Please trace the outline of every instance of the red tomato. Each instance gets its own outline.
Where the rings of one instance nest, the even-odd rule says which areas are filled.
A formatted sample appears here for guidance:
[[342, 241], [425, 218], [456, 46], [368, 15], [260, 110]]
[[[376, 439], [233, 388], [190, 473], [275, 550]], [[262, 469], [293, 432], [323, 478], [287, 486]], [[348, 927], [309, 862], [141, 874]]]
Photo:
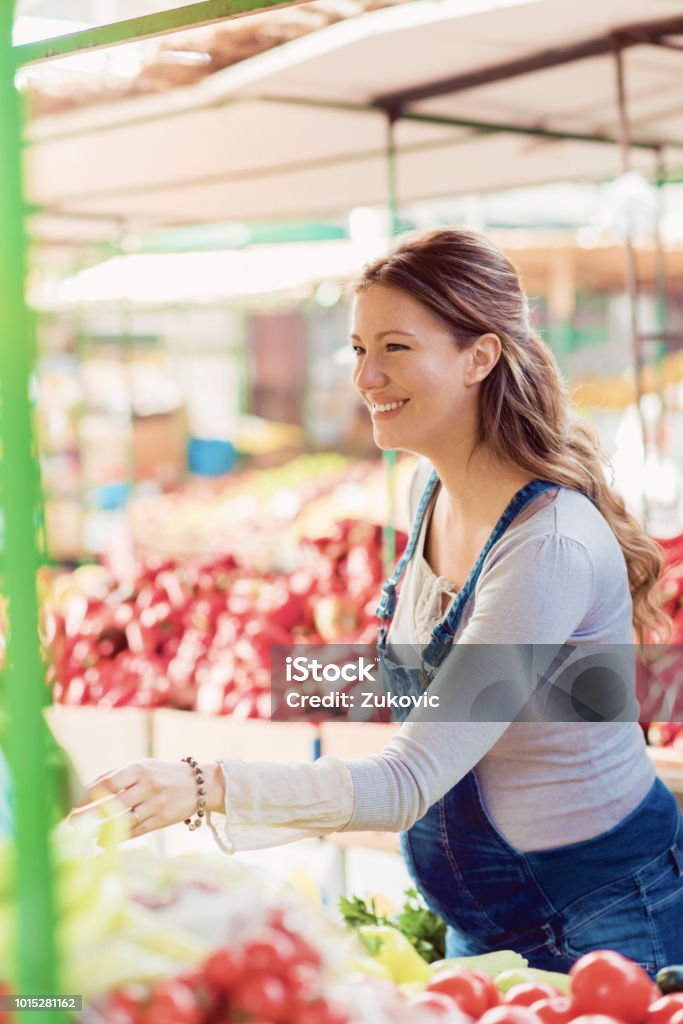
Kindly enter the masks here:
[[243, 951], [244, 959], [249, 970], [258, 973], [281, 975], [285, 973], [294, 962], [296, 955], [296, 949], [292, 938], [283, 931], [278, 929], [266, 927], [259, 931], [247, 944]]
[[474, 974], [479, 978], [486, 988], [488, 1000], [488, 1009], [498, 1005], [501, 1000], [499, 991], [493, 978], [484, 973], [475, 971]]
[[492, 979], [478, 972], [458, 967], [439, 972], [430, 981], [427, 986], [427, 991], [440, 993], [451, 997], [463, 1012], [473, 1017], [478, 1018], [487, 1010], [498, 1003], [499, 999], [498, 992]]
[[647, 1019], [649, 1006], [656, 996], [658, 990], [645, 971], [637, 964], [616, 952], [607, 949], [587, 954], [579, 959], [570, 970], [572, 995], [577, 1013], [587, 1015], [604, 1014], [615, 1017], [629, 1024], [639, 1024]]
[[539, 1024], [539, 1019], [529, 1007], [506, 1004], [502, 1004], [489, 1010], [480, 1018], [478, 1024]]
[[462, 1011], [451, 997], [440, 992], [426, 990], [411, 998], [407, 1005], [417, 1011], [416, 1020], [420, 1019], [420, 1011], [428, 1011], [433, 1015], [443, 1020], [447, 1024], [470, 1024], [471, 1018]]
[[574, 1017], [572, 1024], [576, 1022], [580, 1022], [580, 1024], [623, 1024], [625, 1023], [618, 1018], [607, 1014], [588, 1014]]
[[129, 984], [112, 992], [107, 999], [105, 1010], [107, 1021], [111, 1020], [112, 1024], [131, 1024], [137, 1017], [142, 1007], [146, 1004], [149, 992], [146, 986], [142, 985]]
[[208, 958], [203, 967], [203, 973], [207, 981], [220, 993], [229, 993], [242, 978], [244, 973], [244, 963], [241, 953], [234, 949], [222, 948], [217, 950]]
[[269, 914], [269, 923], [272, 928], [285, 934], [294, 944], [296, 951], [296, 959], [297, 963], [319, 965], [323, 962], [320, 952], [296, 929], [296, 924], [289, 924], [287, 912], [281, 908], [276, 908]]
[[202, 1012], [204, 1017], [208, 1017], [223, 1000], [223, 995], [204, 975], [203, 969], [198, 968], [178, 976], [178, 980], [189, 986], [193, 993], [196, 1001]]
[[323, 998], [312, 1002], [299, 1005], [287, 1018], [287, 1024], [345, 1024], [349, 1020], [342, 1011], [329, 1005]]
[[203, 1016], [194, 994], [190, 987], [177, 979], [170, 979], [155, 986], [152, 992], [150, 1004], [139, 1017], [140, 1024], [201, 1024]]
[[290, 936], [295, 947], [297, 963], [306, 964], [310, 964], [316, 966], [320, 966], [322, 962], [322, 957], [320, 952], [300, 934], [295, 933]]
[[530, 983], [523, 983], [512, 986], [503, 996], [502, 1002], [506, 1004], [525, 1006], [532, 1006], [533, 1003], [543, 999], [556, 997], [561, 994], [558, 989], [548, 983], [540, 982], [532, 982]]
[[289, 994], [285, 983], [278, 975], [258, 974], [253, 974], [243, 980], [234, 991], [231, 998], [231, 1007], [248, 1019], [252, 1017], [262, 1018], [275, 1022], [283, 1021], [288, 1014], [289, 1008]]
[[648, 1024], [670, 1024], [674, 1015], [683, 1010], [683, 992], [662, 996], [650, 1005], [648, 1015], [646, 1019]]
[[287, 973], [285, 979], [289, 990], [294, 998], [304, 1001], [310, 1001], [318, 996], [321, 985], [321, 978], [319, 970], [310, 963], [294, 964]]
[[544, 998], [532, 1004], [530, 1008], [540, 1019], [543, 1024], [569, 1024], [576, 1016], [576, 1011], [570, 997], [561, 995], [550, 998]]

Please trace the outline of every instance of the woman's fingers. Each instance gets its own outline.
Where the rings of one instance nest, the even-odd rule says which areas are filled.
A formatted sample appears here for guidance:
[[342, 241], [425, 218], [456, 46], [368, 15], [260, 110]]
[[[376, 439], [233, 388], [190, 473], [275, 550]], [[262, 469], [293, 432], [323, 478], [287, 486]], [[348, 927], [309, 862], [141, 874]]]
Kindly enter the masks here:
[[129, 807], [134, 807], [148, 799], [150, 796], [150, 790], [142, 782], [138, 781], [120, 791], [116, 794], [119, 801]]
[[135, 784], [140, 777], [144, 762], [132, 762], [121, 767], [102, 774], [85, 786], [86, 797], [85, 802], [89, 803], [100, 798], [107, 793], [115, 795]]
[[131, 837], [136, 837], [158, 828], [163, 827], [163, 823], [158, 821], [156, 817], [156, 812], [153, 806], [148, 803], [142, 803], [129, 807], [127, 813], [129, 820]]
[[86, 805], [79, 805], [84, 808], [95, 803], [108, 803], [115, 800], [118, 805], [116, 813], [125, 813], [130, 820], [132, 835], [138, 835], [184, 820], [196, 810], [198, 795], [194, 772], [187, 764], [179, 762], [165, 762], [153, 759], [143, 759], [102, 774], [86, 786]]

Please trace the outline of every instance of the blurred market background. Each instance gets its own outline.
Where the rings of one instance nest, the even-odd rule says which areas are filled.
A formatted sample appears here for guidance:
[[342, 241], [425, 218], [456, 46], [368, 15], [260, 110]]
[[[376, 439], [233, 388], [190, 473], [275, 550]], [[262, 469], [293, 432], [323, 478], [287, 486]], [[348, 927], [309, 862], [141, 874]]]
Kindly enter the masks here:
[[[270, 648], [274, 642], [373, 641], [375, 602], [388, 557], [404, 543], [410, 457], [382, 461], [372, 442], [371, 422], [351, 386], [348, 285], [364, 264], [401, 232], [454, 224], [486, 233], [507, 252], [521, 273], [537, 327], [552, 348], [579, 410], [595, 425], [613, 461], [615, 485], [666, 551], [668, 603], [680, 643], [683, 536], [683, 126], [678, 123], [683, 83], [683, 4], [601, 0], [581, 12], [553, 0], [394, 3], [372, 0], [322, 0], [42, 61], [41, 40], [168, 10], [163, 0], [19, 0], [14, 39], [22, 64], [15, 77], [24, 105], [29, 298], [38, 350], [33, 399], [43, 490], [41, 628], [51, 700], [50, 722], [84, 779], [139, 755], [308, 759], [322, 751], [348, 757], [378, 749], [390, 727], [269, 723]], [[376, 891], [395, 903], [406, 880], [392, 837], [366, 837], [327, 843], [247, 856], [331, 900], [342, 889]], [[614, 36], [623, 48], [626, 94], [621, 109], [610, 46], [556, 69], [551, 61], [499, 82], [489, 69], [642, 21], [646, 16], [670, 27]], [[662, 774], [683, 792], [683, 730], [666, 719], [648, 728]], [[452, 108], [441, 91], [406, 98], [400, 91], [427, 77], [431, 66], [464, 77]], [[179, 827], [162, 840], [174, 852], [203, 841]], [[445, 23], [444, 45], [410, 43]], [[415, 120], [393, 117], [413, 101]], [[384, 58], [370, 69], [365, 45]]]

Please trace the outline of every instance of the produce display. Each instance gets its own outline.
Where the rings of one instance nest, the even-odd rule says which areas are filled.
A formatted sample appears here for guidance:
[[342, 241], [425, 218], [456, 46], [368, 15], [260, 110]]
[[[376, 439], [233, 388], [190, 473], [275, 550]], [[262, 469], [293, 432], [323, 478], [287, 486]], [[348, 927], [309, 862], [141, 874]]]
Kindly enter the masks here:
[[673, 633], [670, 639], [670, 644], [683, 644], [683, 534], [674, 537], [665, 539], [658, 539], [657, 542], [663, 553], [665, 562], [665, 566], [661, 581], [662, 589], [665, 595], [664, 610], [671, 616], [673, 623]]
[[[272, 644], [342, 642], [373, 643], [378, 632], [375, 611], [383, 575], [381, 526], [343, 519], [325, 536], [299, 542], [297, 568], [290, 572], [259, 573], [230, 554], [209, 560], [179, 563], [170, 559], [149, 558], [133, 581], [123, 584], [102, 567], [88, 565], [44, 583], [43, 603], [44, 642], [49, 664], [48, 676], [56, 703], [146, 707], [167, 706], [246, 718], [270, 717], [270, 665]], [[406, 545], [405, 533], [397, 535], [397, 551]]]
[[[55, 703], [174, 707], [247, 718], [270, 717], [270, 654], [273, 643], [375, 642], [377, 630], [375, 610], [383, 577], [381, 524], [386, 497], [386, 474], [380, 463], [355, 463], [336, 455], [302, 456], [276, 469], [249, 471], [221, 482], [194, 482], [179, 492], [133, 503], [133, 518], [139, 569], [122, 580], [110, 568], [88, 564], [71, 572], [42, 577], [43, 637]], [[404, 482], [411, 470], [409, 461], [399, 466], [399, 478]], [[397, 532], [396, 553], [402, 552], [407, 536]]]
[[[525, 958], [505, 949], [479, 956], [427, 962], [440, 950], [443, 928], [412, 891], [395, 925], [363, 923], [362, 900], [345, 900], [342, 910], [353, 927], [341, 930], [298, 894], [226, 857], [201, 855], [164, 860], [148, 849], [124, 848], [127, 814], [103, 818], [97, 807], [73, 817], [53, 833], [57, 905], [57, 941], [60, 952], [60, 991], [83, 993], [82, 1024], [409, 1024], [569, 1024], [683, 1024], [683, 966], [661, 970], [656, 985], [638, 965], [609, 949], [588, 954], [576, 962], [568, 976], [529, 968]], [[0, 964], [11, 964], [12, 845], [6, 839], [0, 847]], [[4, 992], [15, 991], [13, 979], [6, 975], [0, 982]], [[365, 908], [369, 920], [378, 919], [371, 908]]]
[[432, 1020], [452, 1024], [568, 1024], [683, 1024], [683, 966], [672, 966], [659, 971], [655, 983], [638, 964], [611, 950], [599, 950], [586, 954], [575, 962], [568, 975], [531, 968], [523, 957], [509, 950], [426, 963], [405, 935], [389, 926], [361, 925], [357, 933], [374, 958], [385, 968], [407, 998], [415, 1021]]
[[[387, 521], [389, 511], [386, 470], [380, 461], [355, 461], [333, 453], [300, 456], [278, 467], [246, 469], [218, 480], [196, 479], [171, 493], [136, 499], [130, 506], [134, 551], [138, 557], [156, 555], [178, 559], [219, 556], [229, 553], [260, 571], [289, 571], [297, 565], [297, 545], [301, 538], [313, 538], [327, 535], [340, 519], [354, 519], [382, 524]], [[415, 461], [407, 457], [398, 463], [396, 488], [399, 495], [404, 492]], [[399, 499], [396, 504], [399, 525], [404, 527], [405, 503]]]
[[646, 637], [646, 646], [641, 649], [637, 666], [638, 674], [638, 693], [641, 705], [642, 716], [646, 723], [648, 742], [655, 746], [670, 747], [683, 751], [683, 535], [657, 541], [663, 552], [665, 563], [661, 584], [665, 599], [663, 607], [672, 620], [673, 632], [666, 645], [656, 644], [653, 636]]
[[[194, 1024], [222, 1022], [316, 1024], [407, 1024], [401, 992], [353, 969], [354, 942], [295, 893], [221, 855], [163, 859], [146, 849], [126, 849], [117, 844], [126, 837], [125, 814], [102, 822], [97, 812], [80, 814], [53, 835], [57, 911], [56, 938], [60, 956], [59, 991], [84, 994], [83, 1024]], [[7, 840], [0, 848], [0, 963], [4, 972], [11, 961], [12, 847]], [[11, 977], [1, 979], [7, 991], [16, 991]], [[103, 849], [94, 846], [98, 832]]]

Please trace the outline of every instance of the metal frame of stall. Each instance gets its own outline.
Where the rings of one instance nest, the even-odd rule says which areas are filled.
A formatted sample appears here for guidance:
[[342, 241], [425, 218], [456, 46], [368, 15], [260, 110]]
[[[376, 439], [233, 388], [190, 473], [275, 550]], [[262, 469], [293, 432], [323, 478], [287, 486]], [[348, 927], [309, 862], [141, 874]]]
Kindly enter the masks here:
[[[6, 740], [14, 781], [17, 860], [18, 927], [17, 958], [19, 988], [26, 994], [55, 991], [54, 913], [48, 831], [51, 803], [51, 781], [46, 756], [46, 730], [42, 714], [46, 699], [37, 634], [38, 612], [34, 579], [40, 560], [39, 529], [40, 483], [32, 430], [29, 391], [36, 353], [30, 318], [24, 299], [25, 258], [24, 215], [20, 165], [21, 121], [18, 98], [13, 82], [15, 70], [25, 64], [154, 36], [291, 4], [293, 0], [209, 0], [13, 48], [11, 42], [14, 2], [0, 3], [0, 191], [0, 297], [2, 417], [3, 456], [4, 568], [11, 620], [5, 681], [10, 722]], [[595, 141], [619, 145], [622, 173], [630, 168], [629, 152], [633, 146], [649, 148], [657, 158], [656, 179], [663, 182], [662, 142], [632, 140], [628, 118], [623, 52], [631, 46], [643, 44], [681, 49], [674, 36], [683, 33], [683, 16], [632, 26], [627, 30], [544, 51], [423, 86], [377, 97], [369, 108], [384, 111], [387, 119], [387, 182], [393, 232], [397, 230], [398, 191], [394, 126], [400, 118], [549, 138]], [[609, 52], [614, 55], [620, 127], [618, 137], [578, 135], [513, 124], [494, 124], [422, 115], [408, 108], [419, 99], [462, 90]], [[683, 338], [668, 334], [662, 321], [656, 337], [640, 335], [637, 314], [638, 284], [633, 238], [627, 237], [625, 247], [625, 276], [630, 305], [631, 340], [638, 405], [642, 390], [643, 340], [656, 340], [668, 346], [679, 345]], [[385, 551], [387, 559], [393, 554], [393, 536], [388, 530]], [[660, 240], [660, 288], [665, 279]], [[42, 1019], [57, 1019], [49, 1010]]]

